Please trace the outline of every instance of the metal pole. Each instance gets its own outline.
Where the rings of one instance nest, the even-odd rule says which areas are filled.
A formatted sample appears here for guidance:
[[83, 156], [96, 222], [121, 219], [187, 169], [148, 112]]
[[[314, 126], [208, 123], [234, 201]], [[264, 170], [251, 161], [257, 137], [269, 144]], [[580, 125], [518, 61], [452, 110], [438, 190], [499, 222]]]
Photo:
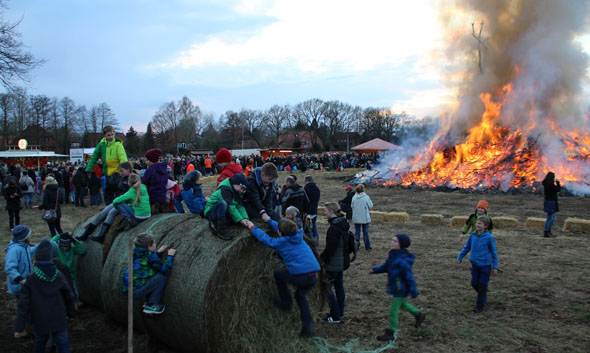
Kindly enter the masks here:
[[128, 267], [128, 321], [128, 352], [133, 353], [133, 247], [134, 245], [132, 236], [129, 241]]

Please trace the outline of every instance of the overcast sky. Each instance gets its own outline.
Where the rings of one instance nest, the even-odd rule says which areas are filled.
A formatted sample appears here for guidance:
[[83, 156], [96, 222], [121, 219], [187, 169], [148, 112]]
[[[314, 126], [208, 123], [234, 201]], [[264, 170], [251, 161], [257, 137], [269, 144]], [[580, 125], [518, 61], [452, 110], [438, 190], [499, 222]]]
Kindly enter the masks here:
[[[26, 45], [34, 56], [48, 61], [33, 73], [33, 83], [28, 93], [71, 98], [78, 104], [89, 107], [104, 102], [110, 105], [125, 132], [132, 124], [136, 130], [144, 131], [154, 112], [164, 103], [187, 96], [204, 111], [218, 115], [228, 110], [251, 109], [267, 109], [275, 104], [295, 104], [308, 99], [339, 100], [353, 105], [387, 107], [418, 116], [438, 115], [454, 93], [442, 84], [440, 63], [436, 60], [443, 47], [434, 0], [397, 1], [389, 0], [360, 1], [356, 0], [229, 0], [117, 0], [11, 0], [4, 16], [9, 21], [23, 20], [18, 28]], [[585, 37], [586, 50], [590, 51], [590, 40]]]

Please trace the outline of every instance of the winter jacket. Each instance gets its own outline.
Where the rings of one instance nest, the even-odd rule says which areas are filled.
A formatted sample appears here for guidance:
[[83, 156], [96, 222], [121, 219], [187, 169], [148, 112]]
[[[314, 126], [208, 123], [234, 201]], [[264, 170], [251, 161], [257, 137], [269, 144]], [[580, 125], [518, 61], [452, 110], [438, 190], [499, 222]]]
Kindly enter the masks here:
[[[134, 290], [143, 287], [148, 279], [152, 277], [157, 273], [168, 275], [173, 265], [173, 256], [167, 256], [164, 261], [161, 260], [157, 253], [146, 248], [135, 246], [133, 250], [133, 286]], [[129, 284], [129, 278], [128, 267], [126, 267], [122, 279], [122, 285], [121, 289], [123, 293], [127, 293]]]
[[207, 203], [207, 199], [206, 199], [200, 186], [195, 184], [192, 189], [186, 190], [183, 189], [174, 199], [174, 203], [178, 213], [185, 213], [181, 202], [183, 201], [189, 209], [191, 213], [196, 214], [201, 214], [205, 207]]
[[243, 205], [241, 195], [233, 189], [233, 186], [231, 182], [231, 178], [227, 178], [219, 184], [216, 191], [210, 197], [206, 204], [204, 213], [205, 217], [211, 209], [219, 202], [224, 199], [228, 206], [227, 212], [235, 223], [237, 223], [244, 219], [248, 219], [247, 213]]
[[88, 185], [90, 192], [91, 195], [95, 195], [100, 193], [101, 186], [101, 182], [99, 178], [95, 175], [93, 175], [90, 179]]
[[142, 184], [140, 187], [140, 202], [135, 206], [136, 192], [135, 188], [131, 188], [124, 194], [114, 199], [112, 203], [116, 206], [118, 204], [126, 202], [133, 208], [136, 218], [145, 219], [150, 217], [151, 215], [150, 198], [146, 186]]
[[472, 214], [471, 214], [462, 229], [462, 233], [465, 234], [473, 232], [475, 232], [476, 228], [475, 227], [477, 220], [478, 219], [483, 216], [489, 217], [490, 221], [490, 226], [488, 230], [491, 234], [493, 231], [493, 224], [492, 219], [488, 214], [486, 211], [485, 213], [480, 215], [476, 212]]
[[308, 212], [309, 204], [309, 200], [307, 195], [302, 187], [298, 184], [294, 183], [287, 189], [283, 198], [282, 201], [285, 205], [283, 212], [289, 207], [292, 206], [296, 207], [301, 215]]
[[487, 231], [478, 236], [476, 233], [471, 233], [469, 238], [463, 249], [460, 252], [457, 259], [460, 261], [465, 257], [467, 253], [471, 252], [469, 259], [471, 263], [477, 266], [487, 266], [491, 265], [493, 270], [498, 268], [498, 259], [494, 237]]
[[[251, 230], [251, 234], [257, 238], [260, 242], [277, 251], [287, 267], [289, 274], [294, 275], [305, 274], [320, 271], [320, 266], [311, 249], [304, 240], [302, 232], [298, 230], [291, 234], [275, 238], [270, 236], [257, 226]], [[274, 221], [269, 219], [268, 223], [275, 232], [278, 232], [278, 224]]]
[[349, 249], [349, 235], [348, 231], [350, 227], [345, 216], [330, 218], [328, 221], [330, 225], [327, 232], [326, 239], [326, 246], [320, 257], [325, 263], [324, 267], [326, 271], [335, 272], [340, 272], [349, 268], [350, 264], [350, 259], [349, 254], [352, 249]]
[[123, 194], [128, 191], [130, 187], [129, 188], [128, 180], [129, 176], [125, 176], [127, 177], [120, 177], [118, 185], [118, 192], [120, 195]]
[[5, 210], [21, 210], [21, 205], [20, 201], [22, 197], [22, 191], [19, 185], [12, 186], [8, 184], [4, 186], [3, 193], [4, 197], [6, 200], [6, 205]]
[[313, 182], [310, 182], [306, 184], [305, 183], [304, 190], [309, 200], [308, 215], [316, 215], [320, 198], [320, 190], [317, 185]]
[[[58, 254], [57, 259], [62, 263], [68, 267], [70, 276], [75, 281], [75, 273], [76, 268], [74, 258], [77, 255], [82, 255], [86, 253], [86, 249], [82, 243], [77, 241], [73, 241], [69, 251], [65, 251], [61, 248], [58, 249]], [[57, 234], [50, 240], [59, 245], [59, 240], [61, 239], [61, 235]]]
[[[66, 330], [66, 315], [73, 316], [74, 310], [74, 294], [64, 274], [59, 271], [51, 262], [44, 261], [35, 265], [34, 273], [28, 276], [19, 296], [17, 305], [17, 315], [15, 325], [15, 331], [20, 332], [24, 330], [26, 322], [30, 319], [32, 325], [37, 336], [49, 334], [58, 331]], [[45, 271], [41, 270], [42, 267]]]
[[248, 177], [248, 185], [246, 193], [243, 199], [244, 203], [250, 204], [261, 215], [272, 209], [272, 200], [274, 181], [267, 186], [262, 183], [260, 171], [262, 168], [258, 167], [251, 172]]
[[35, 247], [32, 246], [24, 242], [16, 242], [11, 238], [9, 245], [4, 249], [6, 253], [5, 270], [7, 277], [6, 281], [9, 294], [14, 295], [21, 291], [21, 285], [18, 283], [32, 273], [33, 269], [32, 259]]
[[217, 185], [218, 185], [224, 180], [227, 178], [231, 178], [233, 175], [238, 174], [243, 174], [244, 172], [242, 166], [233, 162], [229, 162], [231, 163], [222, 169], [221, 169], [219, 177], [217, 179]]
[[370, 198], [367, 194], [363, 192], [364, 193], [357, 193], [353, 196], [351, 206], [353, 214], [352, 217], [352, 222], [355, 224], [367, 224], [371, 222], [370, 212], [369, 210], [374, 206]]
[[168, 176], [167, 166], [164, 162], [159, 162], [152, 165], [146, 169], [145, 173], [142, 178], [142, 182], [147, 188], [151, 203], [159, 202], [164, 203], [166, 202], [166, 196]]
[[86, 188], [87, 186], [88, 185], [86, 176], [83, 170], [79, 169], [76, 173], [73, 178], [73, 183], [76, 188]]
[[[48, 210], [56, 209], [57, 217], [60, 218], [62, 214], [61, 213], [61, 206], [64, 202], [64, 197], [62, 193], [59, 189], [57, 184], [48, 184], [44, 189], [42, 204], [38, 208]], [[58, 198], [57, 205], [57, 210], [56, 207], [56, 197]]]
[[347, 217], [347, 218], [351, 219], [353, 213], [351, 205], [352, 201], [352, 199], [355, 195], [355, 191], [354, 190], [350, 190], [349, 192], [348, 190], [346, 197], [342, 200], [338, 201], [342, 211], [346, 213]]
[[22, 189], [22, 193], [34, 193], [35, 189], [35, 183], [31, 177], [27, 175], [24, 176], [23, 175], [19, 181], [19, 185], [26, 185], [26, 189]]
[[374, 273], [388, 272], [387, 293], [397, 297], [406, 297], [410, 295], [414, 298], [418, 296], [418, 290], [412, 272], [412, 267], [415, 259], [415, 255], [407, 251], [407, 249], [401, 250], [390, 250], [387, 259], [385, 263], [372, 269]]
[[552, 204], [551, 206], [554, 211], [555, 212], [559, 212], [558, 199], [558, 194], [560, 190], [561, 192], [561, 186], [559, 181], [556, 181], [555, 184], [549, 183], [543, 183], [544, 189], [544, 198], [546, 205], [548, 200], [549, 201], [553, 201], [554, 203], [554, 208]]
[[102, 159], [102, 170], [104, 175], [110, 176], [118, 171], [118, 168], [120, 164], [127, 161], [127, 156], [122, 142], [119, 138], [115, 137], [113, 141], [107, 143], [106, 137], [99, 142], [90, 159], [86, 168], [86, 172], [91, 173], [99, 158]]

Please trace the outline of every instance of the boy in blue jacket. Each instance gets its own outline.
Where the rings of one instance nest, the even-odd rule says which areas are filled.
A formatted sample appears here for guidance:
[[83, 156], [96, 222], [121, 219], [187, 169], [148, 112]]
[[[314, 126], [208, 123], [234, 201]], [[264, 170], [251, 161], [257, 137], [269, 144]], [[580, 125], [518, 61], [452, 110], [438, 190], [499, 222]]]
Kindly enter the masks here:
[[191, 213], [201, 215], [204, 210], [207, 200], [204, 195], [200, 185], [200, 172], [194, 170], [191, 171], [185, 176], [182, 187], [182, 191], [174, 198], [174, 203], [178, 213], [185, 213], [182, 203], [183, 200]]
[[414, 326], [418, 328], [426, 318], [426, 315], [407, 302], [406, 297], [410, 295], [415, 299], [418, 295], [418, 290], [412, 272], [412, 267], [416, 256], [407, 250], [411, 243], [410, 237], [406, 234], [398, 234], [393, 237], [388, 257], [385, 263], [370, 270], [370, 274], [382, 273], [387, 272], [388, 276], [387, 288], [386, 292], [394, 296], [389, 309], [389, 325], [384, 334], [376, 338], [381, 341], [388, 341], [395, 340], [395, 332], [398, 328], [398, 317], [400, 308], [411, 313], [415, 318], [415, 322]]
[[295, 223], [289, 220], [283, 219], [278, 223], [270, 219], [267, 222], [276, 233], [277, 231], [280, 237], [276, 238], [271, 237], [261, 229], [255, 226], [249, 221], [249, 228], [252, 235], [256, 237], [259, 241], [277, 251], [287, 267], [275, 270], [274, 275], [279, 295], [275, 300], [275, 304], [283, 310], [288, 311], [291, 309], [292, 299], [287, 285], [290, 283], [296, 287], [295, 298], [300, 310], [301, 329], [300, 337], [311, 337], [313, 334], [312, 319], [306, 295], [315, 285], [317, 281], [317, 273], [321, 268], [313, 252], [304, 240], [302, 232], [298, 231]]
[[496, 276], [498, 272], [498, 258], [494, 238], [488, 230], [491, 223], [489, 217], [482, 216], [477, 219], [475, 233], [471, 233], [467, 242], [459, 254], [457, 259], [460, 264], [462, 259], [471, 251], [469, 259], [472, 265], [471, 270], [472, 275], [471, 284], [474, 289], [478, 294], [475, 307], [473, 310], [474, 313], [479, 313], [483, 311], [486, 305], [488, 284], [490, 279], [490, 272]]

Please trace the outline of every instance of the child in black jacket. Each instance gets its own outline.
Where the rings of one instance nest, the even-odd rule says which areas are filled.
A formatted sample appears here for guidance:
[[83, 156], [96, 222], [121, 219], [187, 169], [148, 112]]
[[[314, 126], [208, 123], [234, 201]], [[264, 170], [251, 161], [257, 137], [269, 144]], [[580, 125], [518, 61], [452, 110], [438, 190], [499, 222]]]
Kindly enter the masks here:
[[28, 317], [30, 319], [36, 334], [35, 341], [35, 352], [45, 352], [45, 346], [50, 335], [52, 335], [59, 353], [71, 352], [66, 329], [66, 315], [72, 316], [74, 312], [74, 294], [64, 274], [58, 271], [52, 260], [52, 244], [46, 237], [36, 248], [34, 253], [35, 263], [33, 273], [27, 277], [19, 296], [14, 336], [18, 338], [22, 336]]

